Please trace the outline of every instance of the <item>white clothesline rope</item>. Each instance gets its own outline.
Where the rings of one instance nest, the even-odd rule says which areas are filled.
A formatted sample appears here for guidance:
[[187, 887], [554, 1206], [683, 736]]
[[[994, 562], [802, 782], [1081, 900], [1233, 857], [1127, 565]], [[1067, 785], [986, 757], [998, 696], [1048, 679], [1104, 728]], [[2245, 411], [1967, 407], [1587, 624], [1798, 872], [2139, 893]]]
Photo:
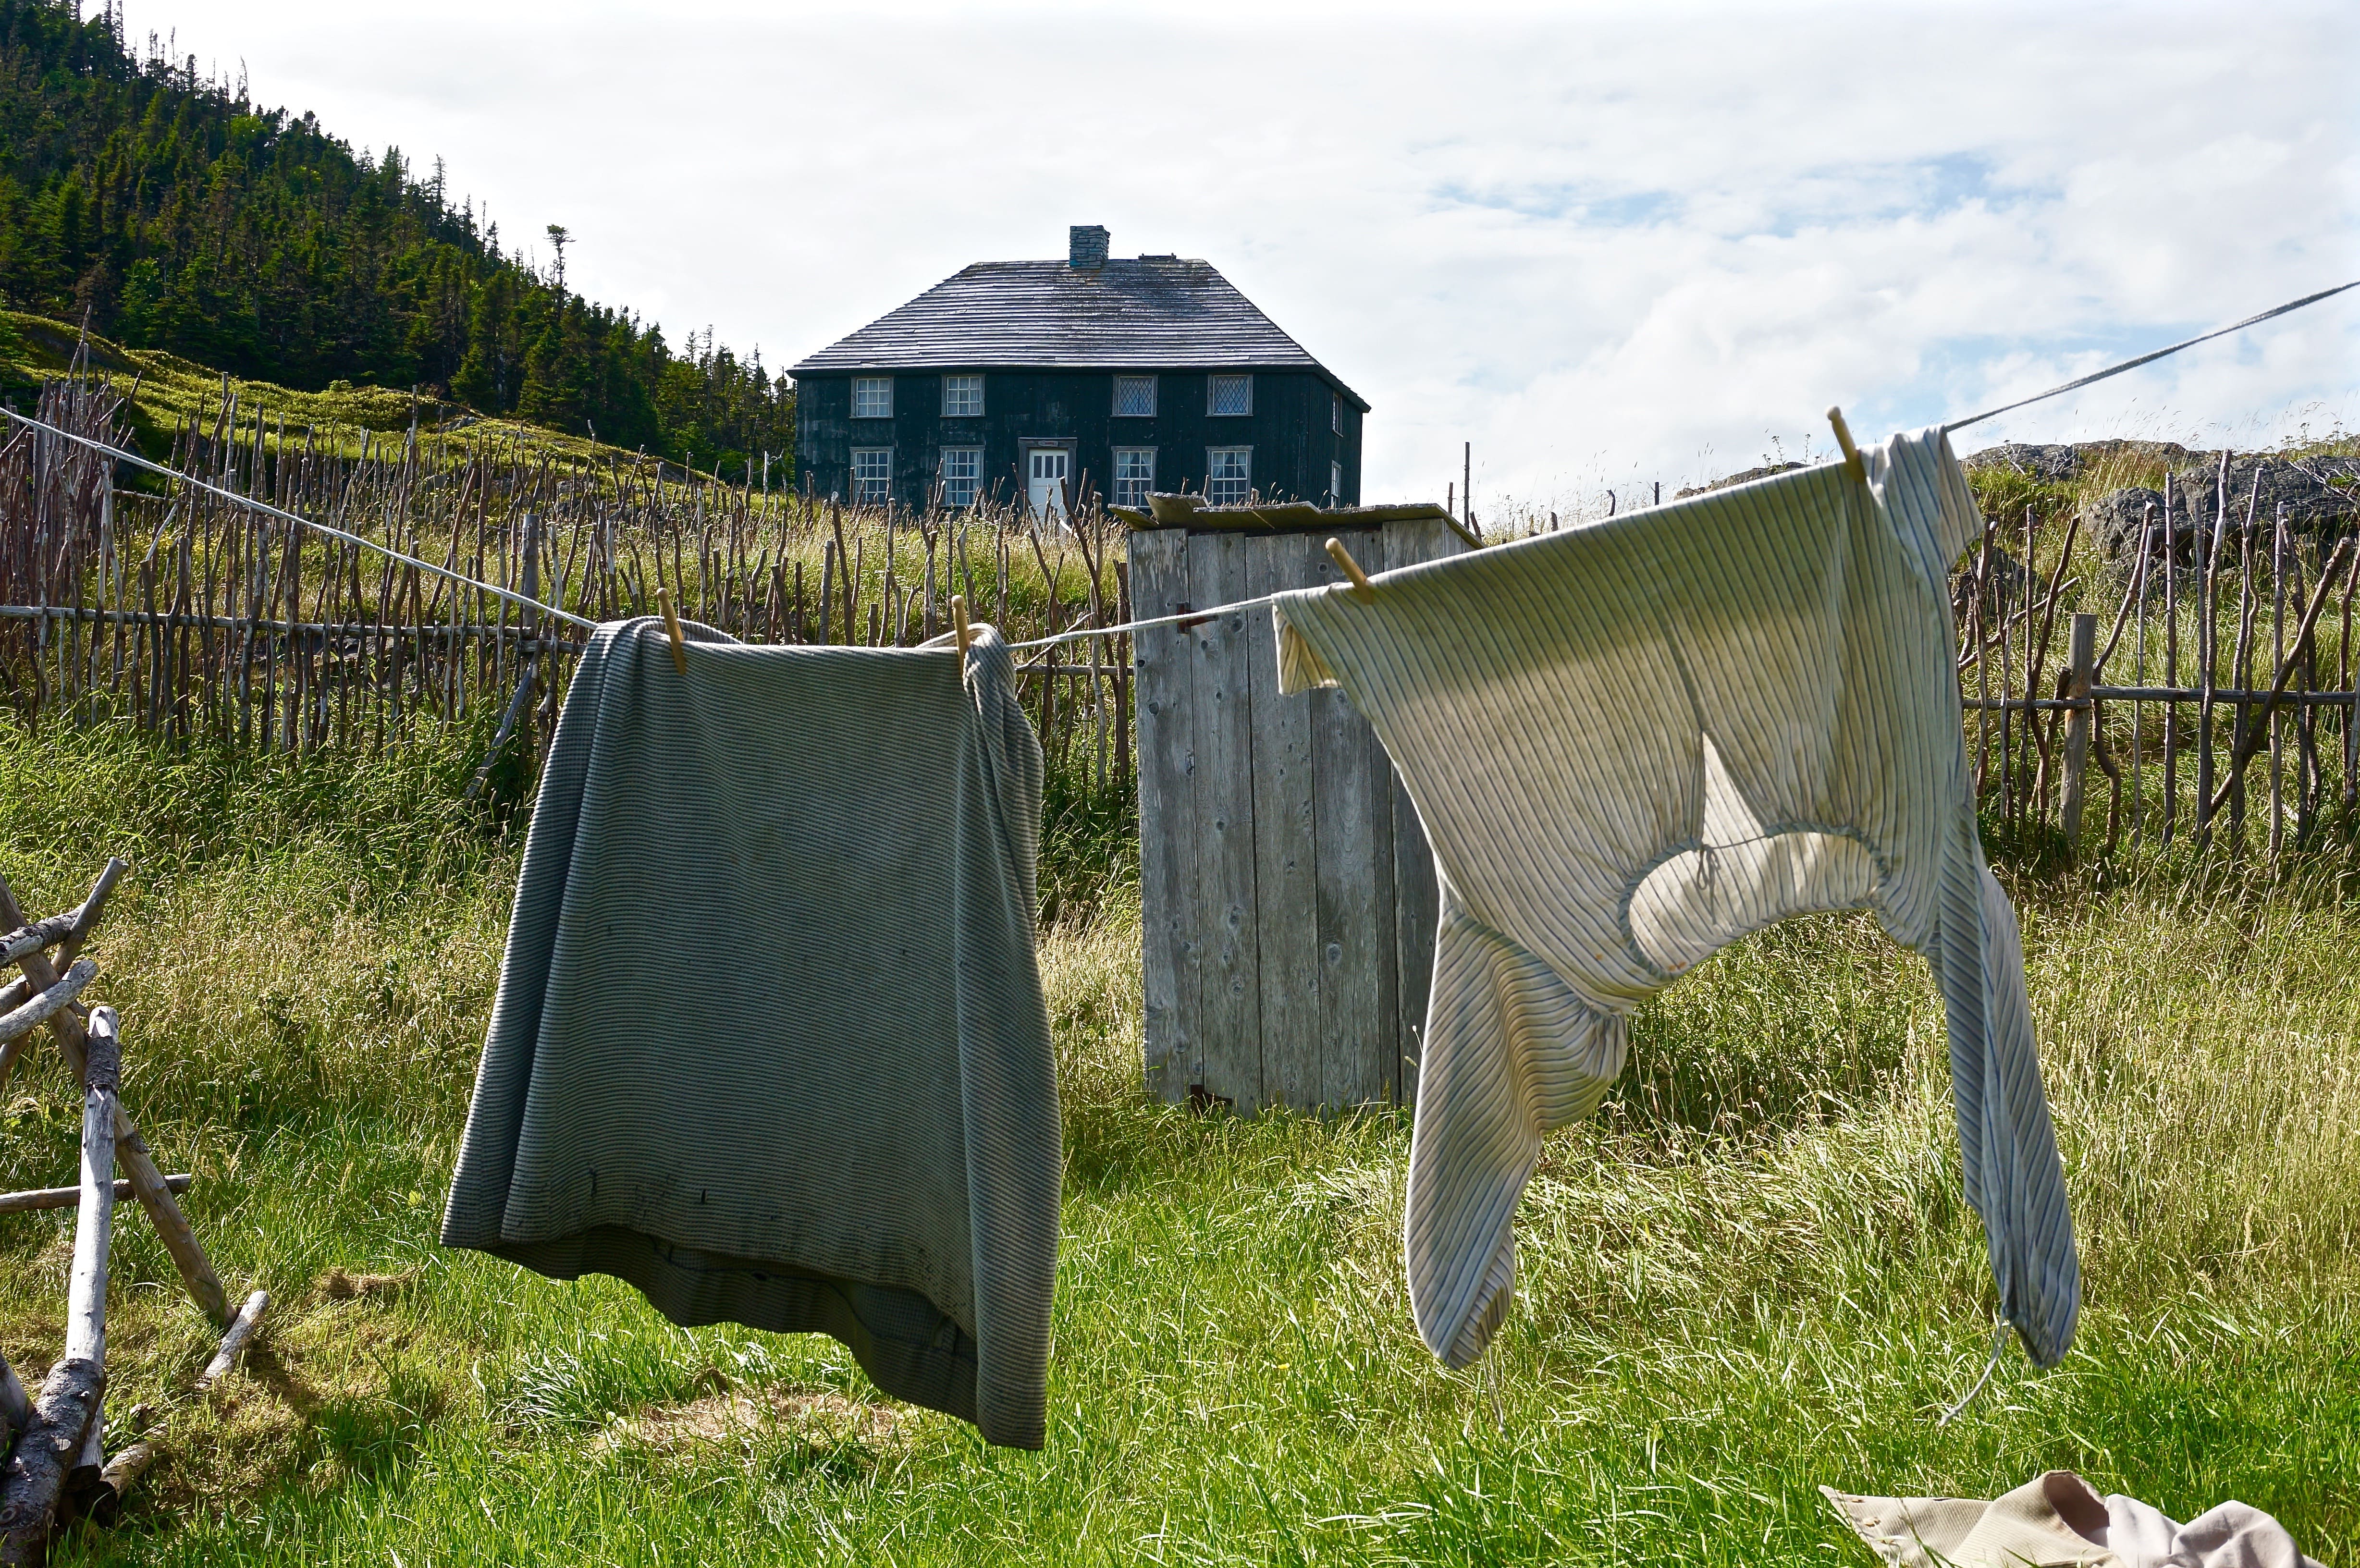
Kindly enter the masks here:
[[1274, 593], [1198, 610], [1134, 620], [1109, 626], [1072, 630], [1009, 645], [1011, 650], [1035, 648], [1061, 643], [1128, 633], [1169, 625], [1175, 626], [1206, 622], [1237, 611], [1253, 608], [1273, 603], [1278, 594]]
[[[393, 559], [524, 607], [534, 608], [574, 626], [595, 631], [598, 623], [399, 551], [370, 539], [210, 484], [128, 452], [0, 407], [0, 413], [29, 428], [42, 430], [112, 457], [201, 488], [229, 501], [383, 553]], [[2119, 375], [2195, 345], [2296, 310], [2360, 286], [2359, 279], [2289, 301], [2245, 319], [2133, 358], [2030, 397], [1959, 419], [1945, 422], [1945, 430], [1954, 430]], [[1197, 610], [1067, 631], [1008, 645], [1011, 651], [1131, 633], [1167, 625], [1195, 624], [1273, 602], [1276, 593]]]

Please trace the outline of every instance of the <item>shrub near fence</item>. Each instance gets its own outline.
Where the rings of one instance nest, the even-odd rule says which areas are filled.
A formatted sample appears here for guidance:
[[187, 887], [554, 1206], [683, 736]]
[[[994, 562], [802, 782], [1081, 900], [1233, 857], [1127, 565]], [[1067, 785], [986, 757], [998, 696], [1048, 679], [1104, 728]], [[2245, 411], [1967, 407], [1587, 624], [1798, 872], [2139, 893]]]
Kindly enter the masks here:
[[[123, 715], [182, 743], [194, 738], [268, 751], [388, 746], [421, 733], [498, 718], [498, 741], [536, 765], [585, 634], [579, 628], [185, 483], [151, 477], [54, 434], [14, 423], [0, 442], [0, 694], [27, 724]], [[859, 510], [620, 457], [602, 464], [415, 430], [397, 439], [363, 431], [357, 450], [282, 429], [228, 397], [213, 418], [173, 433], [169, 465], [181, 475], [346, 530], [483, 583], [600, 621], [650, 613], [662, 587], [685, 615], [748, 642], [910, 646], [947, 629], [953, 592], [1014, 640], [1125, 619], [1128, 599], [1117, 528], [1097, 506], [1076, 506], [1071, 526], [1047, 530], [1008, 506], [911, 515]], [[1131, 677], [1128, 638], [1118, 635], [1053, 647], [1022, 659], [1023, 699], [1050, 753], [1053, 788], [1100, 817], [1128, 794]], [[34, 418], [91, 439], [124, 447], [119, 394], [78, 377], [46, 384]]]

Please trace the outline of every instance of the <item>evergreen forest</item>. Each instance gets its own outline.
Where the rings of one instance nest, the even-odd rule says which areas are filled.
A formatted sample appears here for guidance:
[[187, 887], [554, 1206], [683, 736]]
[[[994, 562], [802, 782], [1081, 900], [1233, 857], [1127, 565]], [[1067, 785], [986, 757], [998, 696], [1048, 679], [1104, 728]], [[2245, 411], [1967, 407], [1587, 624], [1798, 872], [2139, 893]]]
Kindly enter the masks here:
[[440, 160], [422, 171], [395, 148], [358, 155], [310, 114], [259, 107], [246, 88], [201, 76], [194, 57], [172, 60], [152, 34], [136, 55], [113, 5], [87, 17], [74, 0], [0, 0], [0, 303], [79, 324], [136, 348], [158, 349], [234, 374], [318, 392], [345, 381], [408, 389], [741, 478], [752, 471], [781, 482], [794, 445], [792, 382], [694, 332], [675, 349], [655, 323], [568, 291], [563, 278], [563, 230], [550, 228], [553, 264], [536, 269], [464, 201], [453, 203]]

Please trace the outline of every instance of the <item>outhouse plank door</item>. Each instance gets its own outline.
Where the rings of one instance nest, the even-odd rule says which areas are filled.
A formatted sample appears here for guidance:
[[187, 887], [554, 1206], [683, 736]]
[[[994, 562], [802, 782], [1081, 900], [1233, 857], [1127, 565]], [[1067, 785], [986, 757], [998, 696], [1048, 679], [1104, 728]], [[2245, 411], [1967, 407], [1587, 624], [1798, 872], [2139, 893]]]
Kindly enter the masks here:
[[[1403, 1105], [1414, 1105], [1430, 995], [1439, 913], [1439, 885], [1432, 854], [1409, 789], [1379, 745], [1393, 819], [1393, 834], [1397, 1037], [1402, 1045], [1394, 1100]], [[1467, 547], [1447, 520], [1436, 519], [1389, 524], [1385, 530], [1388, 569], [1461, 553]]]
[[[1199, 944], [1196, 921], [1197, 840], [1194, 802], [1194, 628], [1179, 626], [1149, 628], [1133, 637], [1138, 719], [1138, 795], [1141, 822], [1160, 824], [1159, 831], [1142, 833], [1142, 981], [1147, 1081], [1152, 1093], [1176, 1102], [1203, 1082], [1203, 1063], [1197, 1050]], [[1127, 541], [1133, 610], [1142, 619], [1182, 614], [1191, 607], [1184, 530], [1137, 531]]]
[[[1137, 640], [1146, 1074], [1164, 1099], [1225, 1103], [1248, 1115], [1274, 1104], [1311, 1110], [1413, 1098], [1438, 906], [1434, 870], [1414, 808], [1375, 735], [1339, 691], [1280, 695], [1271, 611], [1265, 605], [1140, 634]], [[1133, 605], [1142, 616], [1176, 615], [1340, 579], [1317, 534], [1173, 529], [1135, 531], [1129, 542]], [[1457, 551], [1458, 538], [1439, 520], [1339, 533], [1357, 560], [1373, 572]]]
[[[1271, 609], [1262, 605], [1248, 613], [1255, 886], [1261, 958], [1263, 1098], [1270, 1104], [1309, 1109], [1328, 1102], [1323, 1073], [1315, 779], [1316, 704], [1279, 694]], [[1313, 557], [1327, 561], [1318, 541], [1300, 533], [1251, 537], [1243, 541], [1251, 594], [1309, 586], [1319, 581]]]
[[[1266, 613], [1232, 609], [1202, 621], [1196, 629], [1196, 689], [1192, 695], [1196, 735], [1195, 828], [1197, 838], [1197, 917], [1200, 946], [1199, 1053], [1204, 1064], [1203, 1090], [1245, 1115], [1263, 1108], [1259, 928], [1256, 884], [1251, 669], [1256, 652], [1274, 659], [1254, 638], [1270, 637]], [[1194, 603], [1208, 606], [1231, 605], [1251, 596], [1244, 537], [1229, 532], [1195, 536], [1186, 544]]]
[[[1397, 1082], [1399, 1054], [1393, 982], [1394, 953], [1390, 762], [1369, 725], [1339, 690], [1323, 689], [1307, 694], [1316, 715], [1318, 856], [1318, 934], [1325, 989], [1320, 1029], [1325, 1104], [1340, 1106], [1392, 1100]], [[1383, 538], [1372, 528], [1336, 536], [1364, 570], [1384, 570]], [[1323, 539], [1319, 545], [1322, 583], [1342, 582], [1342, 572], [1326, 553]]]

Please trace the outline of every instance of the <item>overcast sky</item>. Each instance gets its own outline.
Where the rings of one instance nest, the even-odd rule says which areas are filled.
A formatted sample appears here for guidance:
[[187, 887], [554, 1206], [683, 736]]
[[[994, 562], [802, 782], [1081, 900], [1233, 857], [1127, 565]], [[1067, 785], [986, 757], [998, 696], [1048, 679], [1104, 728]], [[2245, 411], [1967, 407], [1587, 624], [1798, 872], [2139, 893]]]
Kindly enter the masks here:
[[[822, 6], [350, 0], [127, 0], [131, 34], [177, 32], [178, 49], [370, 150], [396, 144], [546, 258], [545, 224], [570, 227], [569, 283], [594, 298], [789, 365], [976, 260], [1062, 256], [1068, 223], [1109, 225], [1116, 253], [1204, 256], [1370, 403], [1364, 495], [1437, 499], [1473, 441], [1479, 511], [1515, 501], [1583, 514], [1622, 494], [1826, 449], [1825, 406], [1841, 402], [1863, 439], [1973, 412], [2360, 273], [2360, 5], [1612, 5], [1187, 4]], [[1960, 443], [2136, 436], [2245, 442], [2360, 424], [2360, 290], [2297, 315], [1962, 433]]]

